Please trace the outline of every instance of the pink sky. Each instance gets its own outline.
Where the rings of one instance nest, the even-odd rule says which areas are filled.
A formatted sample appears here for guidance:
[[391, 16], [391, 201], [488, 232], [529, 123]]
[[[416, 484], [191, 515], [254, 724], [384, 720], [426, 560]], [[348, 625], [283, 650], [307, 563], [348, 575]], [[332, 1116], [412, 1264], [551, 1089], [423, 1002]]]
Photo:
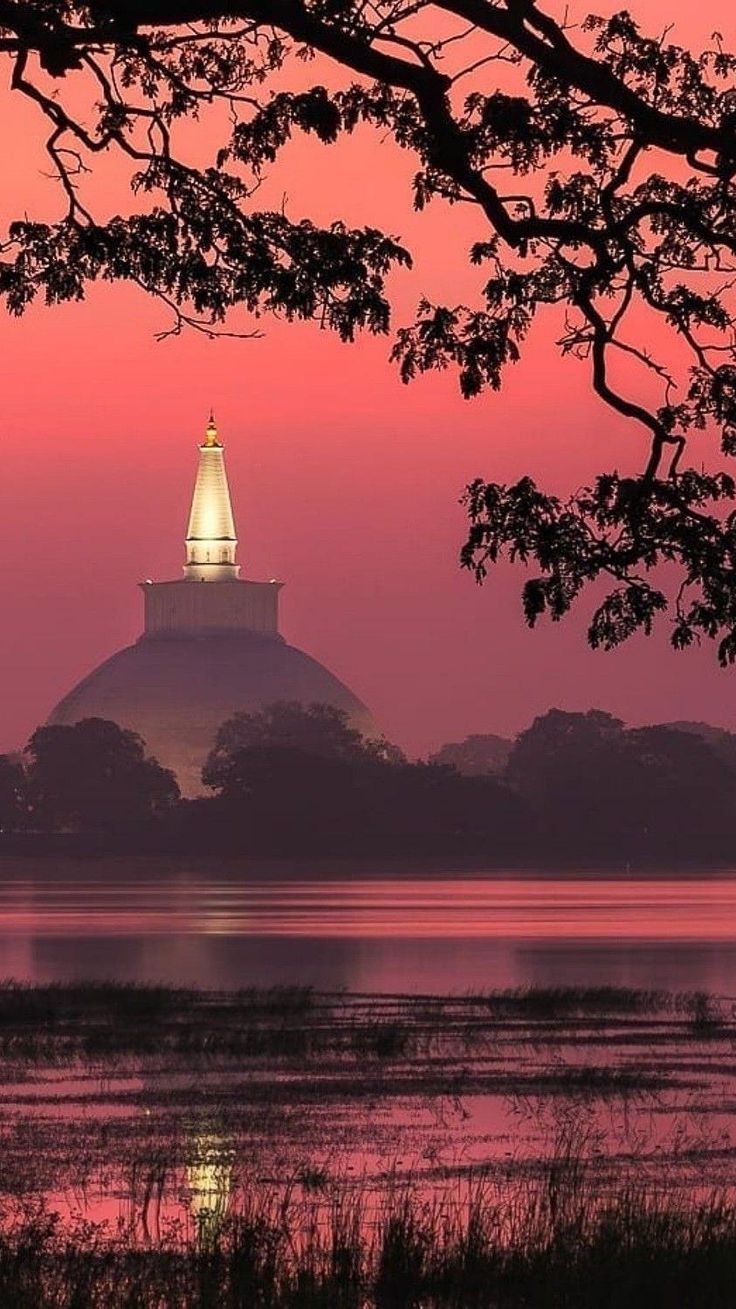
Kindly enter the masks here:
[[[4, 552], [4, 620], [0, 648], [5, 689], [0, 748], [16, 748], [70, 686], [107, 654], [137, 638], [141, 625], [140, 579], [178, 577], [198, 441], [212, 403], [224, 441], [246, 574], [284, 579], [282, 630], [288, 639], [325, 662], [369, 704], [386, 733], [414, 754], [477, 730], [512, 734], [552, 705], [578, 710], [598, 705], [632, 721], [695, 717], [736, 728], [736, 674], [718, 669], [712, 647], [676, 656], [667, 646], [665, 629], [609, 655], [586, 650], [583, 634], [591, 603], [584, 601], [573, 620], [528, 632], [520, 616], [520, 572], [498, 570], [481, 590], [456, 564], [465, 522], [457, 497], [475, 475], [508, 480], [530, 471], [549, 489], [570, 490], [600, 468], [635, 468], [642, 448], [637, 430], [611, 416], [590, 393], [586, 365], [560, 360], [553, 343], [560, 323], [552, 312], [539, 320], [520, 364], [508, 372], [503, 392], [464, 403], [451, 375], [430, 377], [403, 388], [388, 358], [389, 341], [364, 337], [348, 348], [311, 325], [288, 326], [263, 319], [264, 339], [209, 341], [195, 334], [157, 344], [152, 334], [166, 323], [166, 311], [129, 287], [94, 287], [85, 303], [0, 321], [4, 469], [0, 490]], [[414, 162], [367, 132], [350, 145], [328, 149], [304, 140], [292, 146], [258, 198], [263, 206], [287, 193], [290, 213], [381, 224], [404, 238], [416, 257], [416, 269], [395, 275], [396, 324], [407, 321], [421, 293], [454, 303], [477, 285], [463, 252], [484, 230], [465, 206], [412, 215], [405, 199]], [[14, 195], [6, 190], [2, 213], [52, 217], [56, 201], [33, 110], [6, 101], [0, 120], [0, 146], [19, 183]], [[108, 169], [95, 183], [98, 203], [118, 204], [118, 176]], [[641, 2], [632, 7], [654, 31], [673, 6]], [[677, 36], [690, 37], [698, 20], [683, 5]], [[736, 45], [730, 9], [723, 4], [721, 27]], [[719, 24], [711, 5], [701, 35]]]

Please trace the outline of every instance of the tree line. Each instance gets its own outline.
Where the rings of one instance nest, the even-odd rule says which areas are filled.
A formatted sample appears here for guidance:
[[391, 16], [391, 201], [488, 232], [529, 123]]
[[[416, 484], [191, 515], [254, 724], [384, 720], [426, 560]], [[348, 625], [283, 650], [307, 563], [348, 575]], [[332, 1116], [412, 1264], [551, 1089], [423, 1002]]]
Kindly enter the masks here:
[[363, 737], [341, 712], [328, 705], [277, 702], [256, 713], [239, 712], [222, 725], [202, 773], [206, 794], [194, 800], [182, 799], [174, 774], [149, 755], [140, 737], [110, 721], [88, 718], [74, 726], [39, 726], [22, 754], [0, 756], [0, 830], [6, 846], [20, 839], [35, 846], [90, 837], [119, 848], [289, 855], [458, 855], [503, 862], [632, 864], [729, 862], [736, 853], [736, 734], [695, 722], [630, 728], [603, 710], [574, 713], [553, 709], [537, 719], [513, 741], [480, 733], [444, 747], [427, 761], [410, 762], [392, 743]]

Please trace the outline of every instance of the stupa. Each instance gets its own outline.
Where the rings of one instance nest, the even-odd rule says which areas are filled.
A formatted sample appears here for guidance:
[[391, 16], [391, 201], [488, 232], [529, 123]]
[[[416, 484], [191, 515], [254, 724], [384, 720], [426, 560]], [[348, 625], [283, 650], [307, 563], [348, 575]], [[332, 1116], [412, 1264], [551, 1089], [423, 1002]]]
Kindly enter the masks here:
[[346, 712], [352, 724], [368, 736], [380, 734], [369, 712], [357, 697], [323, 665], [285, 641], [278, 628], [279, 582], [242, 579], [236, 557], [238, 544], [222, 444], [212, 415], [201, 446], [185, 544], [184, 578], [178, 580], [140, 583], [144, 600], [144, 631], [138, 641], [100, 664], [58, 703], [48, 722], [68, 725], [89, 717], [103, 717], [138, 732], [155, 758], [175, 772], [184, 796], [202, 794], [201, 770], [221, 723], [238, 710], [254, 711], [278, 700], [328, 703]]

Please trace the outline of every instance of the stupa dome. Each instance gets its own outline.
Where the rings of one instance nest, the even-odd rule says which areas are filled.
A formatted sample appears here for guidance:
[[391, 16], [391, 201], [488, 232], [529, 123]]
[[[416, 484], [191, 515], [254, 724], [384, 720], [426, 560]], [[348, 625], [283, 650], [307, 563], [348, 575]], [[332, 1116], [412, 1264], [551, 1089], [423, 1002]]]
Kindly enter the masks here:
[[107, 718], [139, 734], [158, 761], [176, 773], [183, 795], [202, 793], [201, 771], [220, 724], [239, 710], [253, 711], [279, 700], [326, 703], [346, 712], [352, 725], [370, 737], [380, 734], [365, 705], [327, 669], [302, 651], [286, 643], [278, 631], [279, 583], [239, 579], [235, 555], [237, 545], [222, 446], [211, 418], [200, 459], [186, 542], [185, 578], [179, 581], [141, 584], [145, 606], [145, 631], [139, 640], [100, 664], [59, 702], [48, 719], [51, 724], [72, 724], [89, 717]]
[[346, 712], [354, 726], [368, 735], [379, 735], [366, 707], [326, 667], [280, 638], [247, 631], [226, 631], [167, 637], [145, 635], [136, 643], [116, 653], [87, 676], [55, 707], [49, 722], [68, 725], [89, 717], [103, 717], [138, 732], [151, 752], [162, 764], [174, 770], [184, 795], [202, 793], [201, 770], [220, 724], [238, 710], [255, 711], [277, 700], [328, 703]]

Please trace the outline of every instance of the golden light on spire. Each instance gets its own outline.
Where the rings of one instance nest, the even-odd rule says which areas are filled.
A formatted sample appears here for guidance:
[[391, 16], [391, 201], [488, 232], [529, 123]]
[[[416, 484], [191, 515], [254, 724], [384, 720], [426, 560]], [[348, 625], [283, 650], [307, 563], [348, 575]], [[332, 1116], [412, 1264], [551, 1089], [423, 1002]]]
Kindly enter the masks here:
[[220, 445], [217, 428], [214, 419], [214, 415], [211, 410], [206, 430], [206, 434], [205, 443], [206, 447], [215, 447]]
[[199, 446], [199, 460], [187, 529], [185, 575], [188, 580], [219, 582], [237, 580], [239, 571], [236, 561], [237, 539], [224, 460], [225, 452], [219, 436], [212, 411], [207, 425], [204, 442]]

